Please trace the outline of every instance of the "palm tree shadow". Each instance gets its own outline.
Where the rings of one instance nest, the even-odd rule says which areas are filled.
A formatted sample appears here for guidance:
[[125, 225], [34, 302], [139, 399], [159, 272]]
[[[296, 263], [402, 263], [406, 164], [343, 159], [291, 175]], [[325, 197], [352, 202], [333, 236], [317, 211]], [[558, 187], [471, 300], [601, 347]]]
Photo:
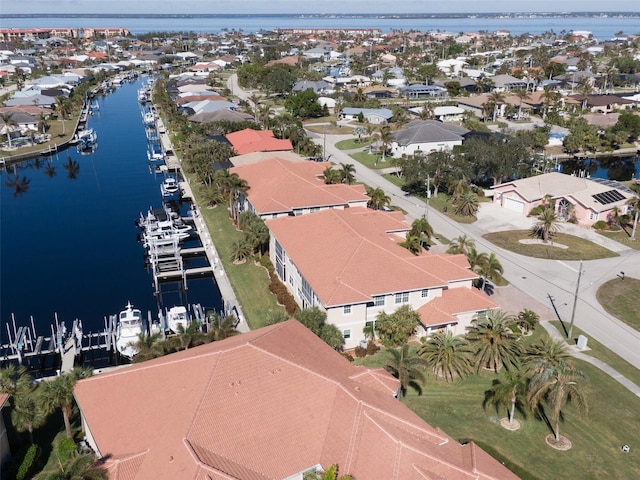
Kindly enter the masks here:
[[[546, 413], [543, 405], [540, 404], [536, 407], [535, 412], [535, 418], [536, 418], [543, 421], [546, 425], [549, 430], [552, 434], [555, 434], [555, 432], [551, 422]], [[561, 420], [562, 418], [562, 412], [561, 414]]]

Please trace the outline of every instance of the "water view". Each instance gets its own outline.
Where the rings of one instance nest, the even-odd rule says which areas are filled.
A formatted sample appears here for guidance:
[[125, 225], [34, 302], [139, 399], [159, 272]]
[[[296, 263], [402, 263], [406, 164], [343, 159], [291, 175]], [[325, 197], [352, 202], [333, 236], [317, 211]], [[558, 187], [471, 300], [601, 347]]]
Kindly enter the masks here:
[[6, 324], [14, 314], [17, 325], [27, 325], [32, 315], [39, 333], [46, 334], [56, 315], [69, 326], [75, 317], [82, 320], [86, 332], [102, 329], [103, 316], [119, 312], [129, 301], [146, 313], [149, 309], [156, 317], [159, 299], [168, 308], [174, 304], [197, 303], [208, 309], [220, 309], [220, 295], [212, 278], [189, 280], [187, 292], [181, 291], [178, 284], [164, 285], [160, 297], [154, 296], [153, 276], [145, 267], [144, 249], [137, 239], [139, 231], [134, 222], [151, 207], [161, 207], [160, 185], [164, 177], [150, 170], [147, 157], [147, 141], [136, 94], [142, 80], [126, 83], [110, 95], [96, 99], [98, 109], [88, 122], [98, 135], [98, 149], [93, 153], [82, 155], [73, 147], [54, 156], [24, 162], [1, 172], [0, 235], [0, 341], [7, 341]]

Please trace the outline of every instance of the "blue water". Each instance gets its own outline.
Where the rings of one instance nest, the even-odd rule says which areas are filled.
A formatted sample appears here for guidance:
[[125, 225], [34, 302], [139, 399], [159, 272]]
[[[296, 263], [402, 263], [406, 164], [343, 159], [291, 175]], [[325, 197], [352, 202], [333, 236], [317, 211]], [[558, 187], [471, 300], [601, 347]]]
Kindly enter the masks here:
[[[0, 174], [0, 340], [6, 341], [6, 324], [14, 313], [17, 325], [27, 325], [33, 315], [39, 334], [46, 334], [55, 314], [69, 326], [74, 318], [81, 318], [85, 331], [102, 329], [103, 316], [119, 312], [129, 300], [144, 312], [150, 310], [156, 315], [159, 301], [168, 306], [179, 303], [201, 303], [205, 308], [220, 309], [219, 293], [212, 279], [189, 280], [187, 292], [166, 293], [158, 298], [154, 296], [153, 277], [145, 268], [144, 248], [137, 240], [138, 230], [134, 223], [141, 213], [161, 206], [160, 184], [163, 178], [150, 172], [147, 159], [147, 142], [136, 95], [140, 80], [133, 84], [126, 83], [113, 93], [98, 100], [100, 111], [89, 120], [89, 126], [97, 131], [99, 148], [91, 155], [79, 155], [73, 147], [50, 158], [18, 164], [16, 168], [17, 176], [29, 178], [28, 191], [18, 195], [5, 183], [13, 176], [14, 168]], [[79, 164], [78, 178], [70, 179], [65, 165], [70, 160]], [[51, 178], [45, 174], [47, 166], [55, 167], [55, 176]], [[162, 291], [177, 290], [177, 285], [165, 285]]]
[[525, 33], [538, 34], [552, 30], [558, 34], [562, 31], [579, 30], [591, 31], [595, 39], [604, 40], [611, 39], [620, 30], [628, 34], [640, 34], [640, 18], [596, 17], [565, 17], [561, 16], [549, 18], [417, 18], [352, 16], [346, 17], [339, 16], [331, 17], [283, 15], [229, 16], [222, 15], [216, 17], [145, 18], [141, 17], [108, 18], [102, 17], [56, 17], [2, 18], [2, 28], [70, 28], [93, 27], [99, 28], [112, 27], [127, 28], [132, 34], [175, 31], [206, 33], [218, 33], [224, 30], [241, 30], [248, 33], [281, 28], [376, 28], [385, 33], [395, 30], [412, 30], [425, 31], [436, 30], [454, 32], [487, 31], [491, 32], [501, 29], [509, 30], [513, 36]]

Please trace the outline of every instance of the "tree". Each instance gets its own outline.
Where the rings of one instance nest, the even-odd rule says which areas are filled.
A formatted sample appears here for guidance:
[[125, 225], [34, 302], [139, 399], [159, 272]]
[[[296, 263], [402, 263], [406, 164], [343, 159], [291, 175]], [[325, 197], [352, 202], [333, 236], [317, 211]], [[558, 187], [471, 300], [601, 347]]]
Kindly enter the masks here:
[[242, 238], [233, 242], [231, 247], [230, 254], [232, 256], [234, 264], [241, 264], [245, 263], [248, 258], [250, 258], [253, 253], [253, 247], [246, 238]]
[[323, 116], [323, 109], [318, 100], [318, 95], [311, 89], [301, 91], [297, 92], [287, 97], [285, 101], [285, 108], [293, 115], [300, 118], [317, 118]]
[[107, 470], [103, 468], [93, 455], [85, 454], [73, 453], [71, 457], [67, 462], [63, 463], [58, 462], [59, 471], [55, 471], [47, 474], [43, 477], [43, 480], [106, 480], [110, 477]]
[[472, 248], [475, 249], [475, 244], [474, 240], [470, 238], [465, 234], [458, 237], [452, 240], [448, 249], [446, 253], [451, 254], [462, 254], [467, 255]]
[[355, 181], [355, 175], [356, 170], [354, 164], [345, 164], [341, 163], [340, 165], [341, 167], [339, 171], [340, 173], [342, 183], [351, 184]]
[[320, 336], [322, 328], [326, 320], [326, 313], [321, 310], [317, 307], [313, 307], [311, 308], [307, 308], [300, 310], [296, 313], [295, 318], [299, 321], [306, 327], [318, 336]]
[[405, 248], [415, 255], [419, 255], [423, 249], [421, 240], [419, 236], [415, 235], [407, 234], [406, 240], [397, 244], [404, 248]]
[[476, 317], [467, 328], [467, 333], [466, 337], [474, 351], [476, 358], [476, 368], [489, 368], [497, 373], [504, 365], [511, 365], [519, 355], [520, 349], [515, 336], [507, 326], [511, 321], [510, 316], [501, 311], [491, 310], [483, 317]]
[[454, 197], [453, 206], [454, 213], [464, 216], [474, 216], [477, 212], [479, 208], [479, 203], [477, 195], [473, 191], [469, 190], [461, 195]]
[[419, 356], [427, 361], [429, 365], [433, 370], [436, 376], [442, 377], [447, 381], [452, 381], [456, 378], [463, 377], [471, 373], [473, 364], [472, 351], [466, 339], [459, 335], [454, 336], [450, 330], [445, 333], [439, 332], [426, 341], [419, 351]]
[[64, 136], [66, 133], [65, 125], [65, 121], [67, 117], [71, 112], [71, 105], [69, 99], [63, 96], [57, 96], [56, 99], [56, 107], [59, 113], [60, 117], [62, 121], [62, 135]]
[[487, 262], [488, 256], [485, 252], [478, 252], [475, 247], [471, 247], [467, 253], [467, 259], [469, 263], [471, 270], [477, 273], [477, 272], [483, 268], [485, 263]]
[[393, 376], [399, 380], [401, 395], [405, 397], [409, 387], [414, 388], [421, 396], [423, 385], [426, 381], [425, 372], [429, 365], [425, 360], [414, 354], [410, 354], [409, 345], [405, 343], [400, 349], [390, 349], [386, 350], [391, 357], [387, 362], [385, 366], [386, 370]]
[[32, 377], [24, 366], [9, 365], [10, 366], [0, 369], [0, 393], [7, 393], [12, 399], [20, 394], [20, 392], [29, 390], [32, 381]]
[[139, 333], [137, 342], [134, 344], [138, 352], [132, 359], [133, 363], [137, 363], [162, 356], [164, 352], [162, 343], [163, 337], [160, 331], [149, 335], [145, 333]]
[[492, 252], [487, 256], [485, 261], [480, 265], [478, 269], [478, 273], [482, 276], [482, 288], [484, 289], [487, 280], [491, 280], [494, 282], [498, 282], [502, 281], [503, 277], [502, 275], [504, 271], [502, 266], [496, 255]]
[[326, 343], [334, 349], [339, 350], [343, 347], [344, 343], [344, 338], [342, 332], [336, 325], [328, 323], [324, 323], [321, 327], [319, 337]]
[[516, 322], [523, 334], [526, 334], [533, 331], [539, 323], [539, 315], [535, 312], [526, 308], [519, 312], [516, 318]]
[[321, 474], [315, 473], [311, 473], [305, 474], [303, 480], [355, 480], [354, 476], [348, 475], [343, 475], [338, 478], [338, 465], [335, 464], [330, 466]]
[[17, 126], [17, 122], [13, 119], [13, 112], [4, 112], [0, 113], [0, 117], [1, 117], [4, 125], [5, 133], [6, 134], [9, 148], [12, 148], [11, 132], [13, 131], [13, 127]]
[[382, 125], [379, 130], [378, 137], [380, 144], [380, 148], [382, 155], [381, 161], [384, 162], [386, 154], [388, 147], [393, 141], [393, 136], [391, 133], [391, 128], [387, 125]]
[[552, 235], [557, 232], [559, 228], [557, 224], [559, 219], [553, 207], [547, 206], [540, 213], [537, 217], [537, 221], [532, 228], [531, 235], [541, 237], [543, 242], [547, 243]]
[[497, 408], [500, 404], [508, 409], [508, 421], [509, 425], [513, 425], [514, 415], [516, 409], [522, 411], [525, 404], [527, 390], [529, 383], [529, 378], [523, 366], [516, 362], [513, 368], [501, 372], [499, 379], [493, 380], [491, 388], [485, 392], [484, 407], [488, 403], [493, 403]]
[[240, 178], [236, 173], [229, 174], [229, 182], [228, 186], [230, 193], [230, 207], [231, 215], [234, 221], [237, 222], [238, 208], [238, 202], [241, 196], [246, 196], [250, 187], [246, 181], [246, 180]]
[[180, 344], [180, 349], [185, 350], [195, 346], [201, 345], [204, 343], [205, 337], [201, 330], [199, 322], [192, 321], [186, 326], [179, 322], [177, 329], [177, 337]]
[[381, 187], [372, 188], [367, 186], [366, 189], [366, 193], [370, 198], [366, 206], [375, 210], [379, 210], [384, 208], [390, 205], [391, 200], [389, 196], [385, 192]]
[[45, 424], [47, 417], [43, 413], [35, 398], [34, 387], [23, 391], [15, 398], [11, 412], [11, 421], [18, 432], [28, 432], [29, 443], [33, 445], [33, 430]]
[[[414, 311], [410, 305], [404, 305], [391, 314], [385, 312], [381, 312], [377, 315], [375, 327], [380, 340], [384, 345], [389, 347], [402, 345], [407, 342], [410, 337], [415, 334], [416, 329], [420, 323], [420, 318], [417, 312]], [[397, 294], [402, 296], [402, 293]]]
[[563, 369], [566, 364], [570, 362], [571, 356], [564, 341], [556, 341], [549, 337], [544, 338], [530, 346], [525, 356], [526, 366], [532, 371], [532, 377], [538, 383], [545, 382], [556, 369]]
[[500, 105], [504, 104], [505, 100], [505, 95], [501, 92], [493, 90], [487, 97], [487, 99], [490, 104], [493, 104], [493, 120], [495, 123], [498, 112]]
[[412, 223], [411, 229], [406, 236], [410, 237], [414, 236], [419, 238], [420, 245], [426, 248], [430, 243], [434, 233], [433, 227], [429, 223], [424, 217], [415, 219]]
[[578, 383], [579, 379], [584, 378], [584, 374], [569, 363], [563, 363], [559, 367], [554, 369], [546, 378], [536, 377], [532, 378], [527, 399], [528, 403], [531, 408], [539, 408], [543, 400], [551, 409], [551, 417], [554, 422], [553, 432], [556, 444], [561, 442], [559, 426], [562, 410], [567, 403], [573, 403], [585, 414], [588, 410], [586, 399]]
[[208, 341], [217, 341], [237, 335], [239, 333], [235, 326], [237, 319], [231, 315], [221, 316], [216, 312], [207, 312], [208, 323], [206, 337]]
[[73, 407], [73, 390], [78, 380], [92, 375], [90, 371], [76, 368], [72, 371], [59, 376], [50, 381], [43, 382], [40, 387], [40, 407], [46, 416], [59, 408], [62, 412], [65, 428], [67, 438], [72, 438], [70, 419]]
[[341, 182], [341, 174], [340, 170], [335, 169], [331, 166], [327, 166], [323, 172], [324, 180], [324, 184], [336, 184]]
[[527, 99], [529, 96], [529, 92], [525, 89], [518, 89], [513, 92], [513, 94], [519, 99], [518, 112], [518, 119], [522, 119], [522, 105], [523, 101]]

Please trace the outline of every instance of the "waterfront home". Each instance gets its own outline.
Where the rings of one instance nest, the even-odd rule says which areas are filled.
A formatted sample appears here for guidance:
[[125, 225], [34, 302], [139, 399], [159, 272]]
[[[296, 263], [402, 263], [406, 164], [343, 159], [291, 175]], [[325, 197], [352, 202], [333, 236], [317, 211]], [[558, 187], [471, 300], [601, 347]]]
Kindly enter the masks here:
[[506, 182], [492, 187], [494, 191], [493, 195], [494, 201], [504, 208], [527, 215], [533, 208], [551, 200], [555, 202], [555, 210], [560, 220], [575, 222], [584, 226], [590, 226], [598, 220], [607, 221], [617, 207], [620, 215], [628, 213], [630, 208], [627, 202], [635, 193], [617, 182], [599, 179], [591, 179], [554, 172], [545, 174]]
[[[406, 304], [419, 312], [421, 307], [457, 288], [474, 296], [472, 282], [479, 277], [470, 268], [465, 255], [432, 254], [424, 250], [417, 256], [400, 245], [410, 228], [401, 212], [388, 212], [355, 207], [342, 210], [331, 209], [296, 217], [283, 217], [266, 221], [270, 234], [270, 257], [278, 277], [286, 286], [301, 308], [318, 307], [327, 314], [327, 322], [336, 325], [343, 334], [345, 348], [350, 349], [365, 343], [364, 326], [375, 324], [379, 312], [392, 313]], [[449, 326], [455, 333], [464, 333], [473, 315], [458, 310], [454, 302], [443, 302], [437, 306], [449, 315], [443, 327]], [[438, 312], [438, 320], [434, 322], [427, 311], [417, 335], [426, 335], [442, 324]], [[481, 293], [484, 302], [477, 301], [475, 315], [497, 306]]]
[[433, 151], [444, 150], [451, 150], [456, 146], [462, 145], [465, 135], [469, 130], [452, 124], [448, 124], [435, 120], [416, 120], [409, 123], [402, 129], [392, 133], [393, 140], [389, 147], [392, 155], [399, 158], [403, 155], [413, 155], [419, 152], [427, 154]]
[[461, 445], [439, 428], [431, 426], [397, 399], [399, 382], [381, 368], [358, 367], [349, 362], [295, 319], [81, 380], [74, 390], [87, 443], [104, 463], [111, 479], [146, 480], [178, 479], [303, 480], [304, 476], [338, 465], [341, 473], [353, 475], [357, 480], [412, 480], [437, 479], [514, 480], [518, 477], [472, 442]]
[[293, 147], [290, 139], [280, 139], [276, 138], [271, 130], [255, 130], [247, 128], [246, 129], [230, 133], [225, 136], [232, 146], [234, 151], [239, 155], [253, 152], [264, 151], [292, 151]]
[[363, 185], [334, 184], [328, 185], [324, 183], [324, 170], [331, 167], [330, 162], [295, 161], [277, 157], [271, 157], [258, 162], [232, 167], [230, 171], [246, 181], [250, 187], [246, 195], [240, 195], [238, 202], [238, 211], [252, 211], [264, 219], [277, 218], [283, 216], [294, 216], [317, 212], [327, 209], [343, 209], [353, 207], [366, 207], [369, 198]]

